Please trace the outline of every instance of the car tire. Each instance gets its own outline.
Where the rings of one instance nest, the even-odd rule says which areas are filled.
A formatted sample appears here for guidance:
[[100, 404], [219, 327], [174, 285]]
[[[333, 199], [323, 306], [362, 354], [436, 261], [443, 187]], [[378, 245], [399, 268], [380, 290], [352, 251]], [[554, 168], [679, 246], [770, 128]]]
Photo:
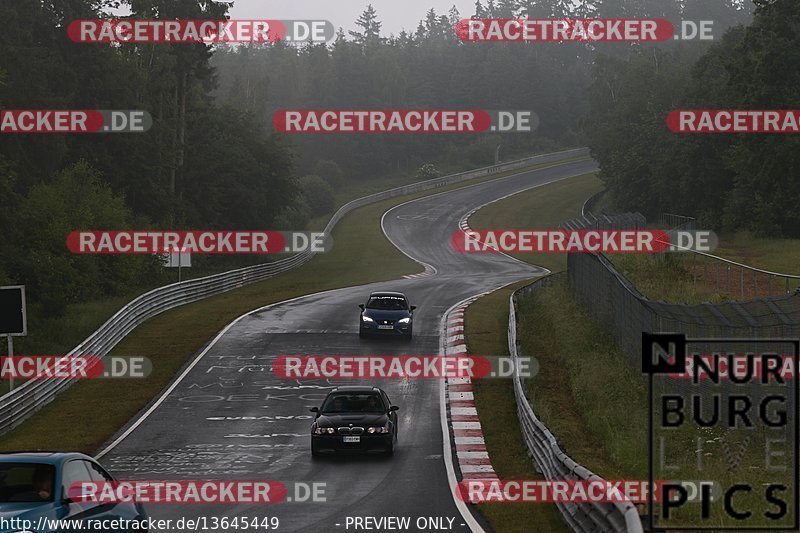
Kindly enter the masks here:
[[403, 335], [403, 339], [408, 342], [412, 340], [413, 333], [411, 329], [409, 329], [409, 331]]
[[384, 455], [387, 457], [392, 457], [394, 453], [394, 442], [392, 442], [392, 443], [388, 449], [384, 452]]
[[311, 451], [312, 459], [317, 459], [321, 457], [321, 453], [317, 450], [317, 448], [312, 441], [311, 447]]
[[367, 337], [367, 334], [363, 328], [359, 328], [359, 338], [363, 339]]

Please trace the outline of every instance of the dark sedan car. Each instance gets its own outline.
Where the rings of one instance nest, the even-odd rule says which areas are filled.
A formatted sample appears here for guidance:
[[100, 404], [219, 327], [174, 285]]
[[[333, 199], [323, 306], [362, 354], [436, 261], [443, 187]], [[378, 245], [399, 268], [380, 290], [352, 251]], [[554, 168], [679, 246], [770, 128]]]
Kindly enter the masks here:
[[367, 336], [380, 334], [401, 336], [409, 341], [412, 337], [413, 325], [413, 312], [417, 306], [411, 306], [404, 294], [397, 292], [374, 292], [369, 297], [366, 304], [360, 304], [361, 312], [359, 322], [359, 335], [362, 339]]
[[[0, 527], [0, 532], [21, 531], [13, 523], [31, 526], [24, 530], [36, 533], [43, 531], [52, 532], [56, 527], [52, 521], [59, 519], [76, 520], [117, 520], [119, 524], [128, 524], [121, 531], [147, 531], [145, 512], [141, 505], [134, 503], [115, 503], [93, 502], [87, 500], [73, 501], [70, 496], [69, 488], [80, 482], [107, 483], [115, 480], [91, 457], [78, 453], [46, 452], [13, 452], [0, 454], [0, 517], [4, 518], [12, 527]], [[73, 531], [62, 526], [58, 531], [66, 532]]]
[[310, 408], [317, 415], [311, 427], [311, 450], [314, 457], [326, 452], [348, 451], [355, 452], [379, 452], [392, 456], [397, 439], [398, 426], [396, 412], [399, 408], [393, 405], [384, 391], [376, 387], [358, 386], [342, 386], [331, 391], [324, 400], [321, 407]]

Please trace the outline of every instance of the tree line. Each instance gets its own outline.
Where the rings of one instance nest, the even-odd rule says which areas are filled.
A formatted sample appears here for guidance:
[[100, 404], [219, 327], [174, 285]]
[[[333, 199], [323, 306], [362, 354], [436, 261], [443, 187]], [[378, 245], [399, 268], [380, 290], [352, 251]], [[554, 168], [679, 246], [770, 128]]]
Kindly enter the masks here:
[[[154, 126], [145, 134], [82, 134], [64, 135], [2, 134], [0, 145], [0, 228], [4, 237], [0, 253], [0, 284], [26, 283], [33, 310], [41, 316], [57, 316], [71, 303], [129, 293], [143, 286], [172, 279], [152, 257], [75, 256], [66, 251], [65, 236], [74, 229], [161, 228], [212, 229], [301, 229], [310, 219], [334, 209], [334, 190], [363, 181], [401, 174], [421, 178], [439, 171], [491, 164], [499, 143], [503, 159], [527, 153], [583, 144], [590, 117], [603, 115], [598, 84], [628, 82], [626, 64], [636, 65], [652, 54], [634, 45], [589, 46], [582, 44], [461, 43], [453, 29], [460, 18], [523, 16], [684, 16], [701, 11], [730, 26], [748, 19], [749, 11], [739, 0], [600, 0], [580, 3], [546, 0], [478, 0], [472, 13], [428, 11], [415, 29], [386, 36], [377, 9], [367, 7], [352, 31], [339, 30], [332, 43], [291, 46], [284, 43], [230, 47], [195, 44], [82, 44], [69, 41], [65, 29], [72, 20], [106, 18], [110, 9], [127, 8], [135, 19], [222, 19], [228, 15], [228, 4], [196, 0], [18, 0], [0, 3], [0, 19], [6, 23], [0, 38], [0, 107], [4, 109], [143, 109], [153, 116]], [[293, 108], [388, 109], [399, 108], [532, 110], [538, 114], [541, 126], [532, 134], [426, 135], [278, 135], [270, 130], [274, 111]], [[657, 47], [659, 58], [680, 53], [676, 44]], [[603, 134], [592, 139], [598, 158], [605, 161]], [[623, 90], [615, 105], [623, 106], [628, 94]], [[652, 74], [644, 72], [640, 84], [645, 87]], [[666, 76], [668, 61], [658, 59]]]
[[800, 98], [800, 4], [791, 0], [756, 0], [753, 23], [731, 27], [710, 49], [702, 47], [634, 50], [628, 57], [598, 56], [593, 71], [593, 81], [589, 91], [590, 112], [587, 119], [587, 139], [602, 168], [601, 175], [619, 208], [639, 210], [650, 215], [669, 212], [699, 217], [704, 225], [723, 230], [746, 230], [762, 236], [800, 237], [800, 212], [796, 205], [800, 192], [800, 141], [796, 134], [674, 134], [665, 127], [665, 116], [674, 109], [740, 109], [753, 110], [798, 109]]

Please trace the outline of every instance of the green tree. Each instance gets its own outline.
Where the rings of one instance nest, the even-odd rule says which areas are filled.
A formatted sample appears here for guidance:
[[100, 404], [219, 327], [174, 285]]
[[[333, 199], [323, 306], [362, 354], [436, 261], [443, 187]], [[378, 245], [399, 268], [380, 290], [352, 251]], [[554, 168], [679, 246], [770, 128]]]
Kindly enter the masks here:
[[309, 207], [311, 216], [314, 217], [323, 215], [332, 212], [335, 206], [335, 201], [333, 188], [324, 180], [320, 177], [315, 175], [310, 175], [299, 178], [299, 185], [306, 203]]

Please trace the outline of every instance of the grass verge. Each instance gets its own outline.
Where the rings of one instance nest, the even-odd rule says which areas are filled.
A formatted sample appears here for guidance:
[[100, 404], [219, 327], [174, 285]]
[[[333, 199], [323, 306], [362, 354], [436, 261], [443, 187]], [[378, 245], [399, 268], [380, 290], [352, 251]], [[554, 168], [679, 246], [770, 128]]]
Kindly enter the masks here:
[[[601, 188], [601, 183], [592, 173], [539, 187], [490, 204], [476, 212], [470, 219], [470, 225], [475, 229], [502, 228], [548, 229], [556, 227], [562, 221], [579, 215], [584, 200]], [[501, 479], [543, 479], [536, 469], [521, 436], [513, 387], [511, 380], [477, 380], [473, 386], [475, 400], [489, 454], [494, 469]], [[499, 290], [481, 298], [468, 307], [465, 316], [465, 337], [471, 354], [508, 355], [507, 334], [509, 297], [513, 291], [530, 282], [524, 281]], [[480, 503], [478, 507], [496, 531], [567, 531], [568, 529], [555, 505], [542, 503], [498, 503]], [[566, 258], [548, 254], [516, 254], [516, 258], [557, 271], [566, 269]]]
[[668, 253], [660, 255], [634, 254], [606, 254], [606, 256], [623, 275], [648, 299], [657, 301], [661, 300], [678, 303], [695, 304], [704, 302], [719, 303], [730, 299], [728, 295], [718, 292], [713, 285], [705, 283], [697, 283], [693, 276], [692, 257], [684, 254]]
[[745, 232], [731, 234], [722, 234], [720, 241], [720, 246], [713, 254], [754, 267], [766, 270], [785, 274], [800, 275], [799, 263], [800, 265], [800, 239], [775, 239], [759, 238]]
[[[317, 255], [304, 266], [264, 281], [171, 310], [151, 319], [128, 335], [113, 351], [114, 355], [146, 355], [153, 361], [153, 371], [147, 379], [127, 380], [88, 380], [74, 385], [22, 424], [0, 437], [0, 449], [69, 449], [92, 453], [149, 403], [170, 381], [187, 360], [221, 329], [239, 315], [256, 308], [298, 296], [335, 288], [388, 280], [421, 271], [421, 267], [397, 250], [384, 236], [380, 227], [380, 217], [387, 209], [404, 201], [469, 185], [486, 180], [482, 179], [388, 200], [361, 208], [349, 214], [337, 225], [333, 235], [335, 245], [330, 253]], [[97, 416], [93, 407], [100, 405], [114, 406], [105, 410], [103, 417]], [[115, 301], [115, 307], [107, 310], [109, 317], [119, 306]], [[93, 330], [81, 332], [81, 340]], [[540, 165], [530, 169], [547, 167], [551, 165]], [[91, 327], [95, 323], [90, 322], [83, 327]]]
[[[573, 459], [606, 479], [647, 480], [648, 389], [638, 365], [631, 363], [601, 326], [592, 320], [571, 293], [566, 278], [523, 298], [519, 305], [519, 337], [522, 353], [537, 357], [541, 371], [527, 386], [536, 413], [557, 438], [563, 451]], [[755, 430], [740, 427], [735, 430], [723, 428], [721, 423], [711, 427], [701, 427], [690, 418], [693, 409], [683, 409], [688, 421], [678, 428], [657, 430], [656, 441], [665, 463], [656, 462], [656, 479], [691, 480], [713, 480], [725, 489], [742, 482], [754, 488], [753, 492], [742, 496], [736, 505], [751, 510], [756, 520], [747, 524], [752, 527], [777, 524], [760, 517], [770, 506], [756, 488], [776, 484], [791, 487], [790, 472], [764, 468], [764, 453], [775, 443], [788, 453], [789, 440], [781, 441], [782, 434], [764, 429], [761, 422], [756, 421]], [[702, 397], [701, 416], [707, 421], [717, 391], [713, 388], [690, 391], [667, 386], [662, 378], [656, 382], [657, 390], [687, 398], [691, 392]], [[726, 514], [718, 501], [711, 506], [710, 517], [702, 523], [708, 527], [735, 527], [742, 525]], [[690, 527], [698, 524], [698, 506], [690, 505], [677, 510], [668, 525]], [[655, 420], [661, 420], [659, 401], [655, 400]], [[735, 460], [730, 455], [730, 449], [737, 450]]]
[[[396, 202], [387, 201], [360, 209], [344, 218], [334, 231], [335, 246], [331, 252], [317, 255], [306, 265], [273, 278], [165, 312], [138, 327], [113, 350], [114, 355], [146, 355], [153, 361], [153, 373], [145, 379], [129, 380], [87, 380], [71, 387], [20, 426], [0, 438], [0, 449], [72, 449], [91, 453], [136, 415], [157, 393], [165, 387], [191, 355], [195, 353], [213, 336], [236, 317], [258, 307], [302, 295], [335, 288], [397, 278], [408, 273], [419, 271], [419, 265], [402, 254], [384, 238], [379, 222], [381, 214]], [[113, 406], [100, 417], [89, 406]]]
[[[602, 183], [594, 174], [586, 174], [526, 191], [488, 205], [475, 213], [469, 220], [472, 229], [556, 229], [561, 222], [579, 216], [584, 201], [603, 188]], [[547, 268], [553, 272], [566, 270], [566, 254], [530, 253], [509, 254], [520, 260]]]
[[[516, 404], [512, 382], [507, 379], [475, 380], [473, 387], [474, 396], [487, 448], [494, 469], [501, 480], [524, 480], [543, 479], [535, 469], [522, 437], [516, 412]], [[471, 354], [508, 355], [507, 340], [508, 300], [512, 291], [530, 282], [524, 281], [496, 291], [481, 298], [468, 307], [465, 316], [465, 338]], [[511, 532], [544, 531], [569, 531], [556, 506], [548, 503], [513, 503], [495, 502], [478, 504], [478, 507], [496, 531]]]
[[539, 374], [528, 382], [528, 394], [537, 415], [557, 438], [562, 449], [577, 462], [609, 479], [646, 479], [647, 471], [646, 451], [647, 391], [645, 382], [616, 347], [611, 337], [587, 315], [586, 311], [573, 297], [564, 278], [549, 288], [541, 289], [521, 300], [518, 310], [518, 335], [522, 352], [537, 359], [540, 367]]

